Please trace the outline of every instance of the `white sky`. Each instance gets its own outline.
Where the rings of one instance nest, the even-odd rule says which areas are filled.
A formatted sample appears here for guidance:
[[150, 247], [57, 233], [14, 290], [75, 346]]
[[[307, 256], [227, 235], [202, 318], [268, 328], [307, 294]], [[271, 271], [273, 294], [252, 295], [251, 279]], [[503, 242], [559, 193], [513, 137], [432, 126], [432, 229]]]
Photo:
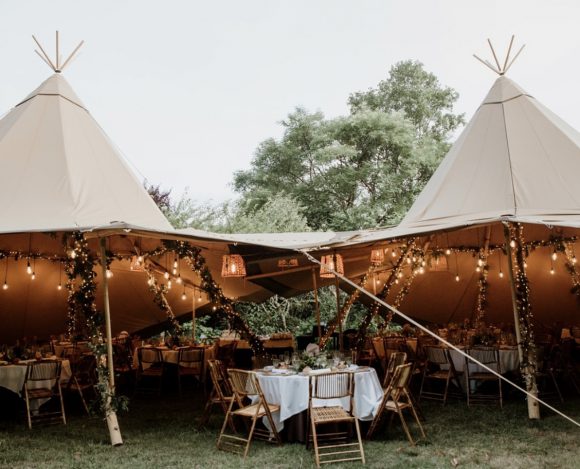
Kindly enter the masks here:
[[493, 83], [494, 74], [472, 58], [473, 52], [491, 59], [485, 38], [490, 37], [503, 56], [511, 34], [516, 34], [516, 44], [528, 44], [508, 75], [574, 127], [580, 128], [579, 88], [580, 1], [472, 1], [270, 0], [190, 1], [101, 0], [97, 2], [56, 0], [0, 1], [0, 114], [8, 110], [52, 73], [33, 52], [32, 33], [54, 54], [54, 30], [61, 30], [61, 50], [66, 54], [83, 38], [86, 43], [79, 57], [66, 69], [65, 76], [102, 127], [143, 176], [179, 194], [187, 187], [196, 199], [222, 200], [233, 196], [230, 184], [234, 170], [247, 168], [258, 142], [281, 133], [279, 123], [296, 105], [323, 112], [330, 117], [347, 113], [346, 99], [351, 92], [375, 86], [396, 61], [417, 58], [444, 83], [461, 93], [456, 109], [470, 117]]

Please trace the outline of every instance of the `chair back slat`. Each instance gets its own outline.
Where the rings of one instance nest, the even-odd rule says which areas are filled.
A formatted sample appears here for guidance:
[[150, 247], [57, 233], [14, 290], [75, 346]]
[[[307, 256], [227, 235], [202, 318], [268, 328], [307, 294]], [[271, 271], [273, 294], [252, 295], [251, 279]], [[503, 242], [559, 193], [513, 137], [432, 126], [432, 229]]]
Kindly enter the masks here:
[[215, 390], [221, 400], [232, 395], [231, 387], [227, 378], [224, 372], [223, 366], [220, 360], [208, 360], [208, 365], [210, 372], [210, 377]]
[[381, 360], [383, 360], [386, 356], [385, 344], [382, 337], [374, 337], [372, 340], [372, 345], [376, 356]]
[[312, 398], [321, 399], [333, 399], [347, 397], [352, 397], [353, 393], [353, 374], [346, 372], [340, 372], [338, 373], [327, 373], [319, 375], [315, 375], [311, 377]]
[[447, 351], [445, 348], [437, 346], [429, 346], [425, 348], [426, 355], [428, 361], [435, 364], [440, 365], [448, 365], [449, 361]]
[[261, 389], [254, 373], [246, 370], [232, 369], [228, 369], [228, 376], [233, 392], [241, 398], [246, 397], [251, 397], [261, 395]]
[[60, 379], [61, 367], [61, 362], [56, 360], [51, 360], [47, 361], [33, 362], [28, 363], [27, 367], [26, 378], [25, 377], [26, 382], [31, 381], [37, 381], [56, 380]]
[[148, 364], [152, 365], [158, 363], [162, 363], [163, 361], [161, 350], [154, 348], [147, 348], [143, 347], [138, 349], [138, 359], [140, 365], [144, 364]]
[[499, 365], [499, 349], [496, 347], [474, 347], [467, 350], [467, 353], [472, 357], [482, 363], [486, 365], [494, 364]]
[[185, 364], [189, 364], [202, 363], [203, 361], [204, 349], [201, 347], [191, 347], [179, 350], [178, 361], [179, 365]]
[[412, 364], [404, 364], [397, 366], [394, 372], [392, 381], [391, 382], [392, 389], [395, 391], [401, 391], [408, 386], [411, 376]]
[[383, 382], [383, 388], [386, 388], [390, 383], [393, 378], [395, 369], [399, 366], [405, 364], [408, 355], [404, 352], [396, 352], [392, 353], [389, 359]]

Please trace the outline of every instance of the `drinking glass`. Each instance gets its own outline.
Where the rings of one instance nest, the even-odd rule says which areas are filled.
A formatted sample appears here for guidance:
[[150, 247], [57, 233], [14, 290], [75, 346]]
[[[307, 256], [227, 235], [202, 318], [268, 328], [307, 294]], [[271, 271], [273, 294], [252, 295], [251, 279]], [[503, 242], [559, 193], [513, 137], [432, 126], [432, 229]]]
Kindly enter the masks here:
[[278, 368], [279, 364], [280, 364], [280, 360], [277, 358], [273, 358], [272, 360], [272, 364], [274, 368]]
[[290, 353], [288, 352], [284, 352], [283, 356], [282, 356], [284, 363], [288, 366], [290, 363]]

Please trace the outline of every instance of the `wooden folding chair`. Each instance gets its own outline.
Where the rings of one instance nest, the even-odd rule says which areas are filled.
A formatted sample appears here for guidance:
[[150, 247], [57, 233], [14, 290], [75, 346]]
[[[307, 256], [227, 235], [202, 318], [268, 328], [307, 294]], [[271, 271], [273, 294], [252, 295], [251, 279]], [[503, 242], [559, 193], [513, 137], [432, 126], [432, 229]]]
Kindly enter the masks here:
[[[29, 429], [31, 429], [33, 421], [43, 421], [49, 423], [54, 423], [61, 420], [63, 424], [66, 424], [66, 419], [63, 401], [60, 381], [61, 373], [61, 361], [57, 360], [44, 360], [28, 363], [23, 388]], [[52, 399], [54, 397], [58, 397], [60, 406], [60, 411], [48, 411], [42, 412], [41, 407], [45, 401]], [[35, 413], [31, 406], [31, 401], [39, 401], [37, 410]]]
[[367, 438], [371, 438], [373, 434], [376, 430], [385, 412], [391, 412], [396, 413], [399, 417], [404, 430], [411, 444], [415, 446], [415, 442], [412, 437], [402, 411], [409, 408], [415, 419], [423, 437], [427, 438], [414, 405], [408, 387], [412, 374], [412, 365], [411, 363], [397, 366], [393, 374], [392, 379], [389, 385], [384, 391], [383, 398], [377, 413], [372, 422], [367, 433]]
[[223, 343], [218, 343], [216, 351], [216, 359], [220, 360], [225, 367], [225, 369], [235, 367], [235, 351], [238, 344], [238, 340], [232, 340], [234, 341]]
[[[161, 349], [142, 347], [137, 349], [138, 355], [138, 362], [137, 379], [135, 387], [135, 392], [142, 391], [140, 392], [157, 391], [157, 395], [161, 395], [162, 385], [164, 370], [164, 363]], [[157, 382], [157, 387], [144, 386], [147, 381]]]
[[[228, 408], [217, 442], [218, 449], [236, 452], [243, 451], [243, 457], [246, 458], [250, 448], [251, 442], [254, 437], [270, 442], [282, 443], [271, 414], [280, 410], [278, 405], [269, 404], [265, 398], [255, 373], [250, 371], [235, 369], [229, 369], [228, 374], [229, 380], [233, 393], [233, 397]], [[247, 438], [232, 434], [225, 433], [230, 419], [235, 416], [250, 419], [251, 424]], [[271, 430], [256, 428], [257, 422], [265, 416], [269, 424]], [[234, 410], [234, 403], [238, 408]]]
[[182, 396], [182, 377], [187, 376], [195, 378], [201, 383], [204, 371], [204, 347], [189, 347], [180, 349], [178, 353], [178, 365], [177, 372], [179, 395]]
[[82, 355], [72, 371], [72, 375], [67, 384], [66, 389], [70, 395], [71, 392], [78, 392], [79, 395], [84, 408], [87, 414], [90, 414], [89, 409], [84, 394], [86, 392], [91, 392], [94, 394], [95, 389], [94, 388], [97, 380], [96, 373], [96, 360], [94, 355]]
[[[427, 346], [425, 349], [427, 360], [423, 373], [419, 396], [419, 401], [422, 399], [428, 399], [440, 401], [446, 404], [449, 391], [449, 384], [453, 381], [460, 393], [462, 390], [458, 375], [456, 371], [448, 349], [440, 346]], [[426, 391], [424, 387], [426, 381], [444, 381], [444, 391], [440, 392], [433, 390]]]
[[[213, 386], [210, 394], [205, 406], [203, 414], [200, 422], [200, 426], [204, 426], [208, 423], [214, 406], [219, 405], [222, 409], [225, 416], [233, 398], [233, 393], [230, 384], [224, 371], [222, 363], [218, 360], [207, 360], [211, 381]], [[235, 434], [236, 431], [232, 419], [230, 419], [230, 427]]]
[[389, 358], [388, 364], [386, 368], [385, 374], [382, 387], [385, 389], [389, 386], [392, 378], [393, 378], [395, 369], [399, 366], [405, 364], [407, 359], [407, 354], [404, 352], [396, 352], [391, 354]]
[[[503, 400], [501, 379], [492, 373], [486, 370], [478, 371], [470, 371], [469, 366], [471, 362], [465, 357], [465, 363], [464, 370], [466, 381], [466, 391], [468, 408], [472, 404], [492, 402], [497, 401], [502, 408], [503, 406]], [[477, 346], [465, 351], [471, 357], [501, 374], [501, 367], [498, 347], [491, 347]], [[479, 390], [477, 386], [487, 382], [493, 382], [497, 382], [498, 389], [498, 393], [484, 393]]]
[[[358, 420], [353, 412], [353, 406], [354, 386], [353, 373], [346, 372], [328, 373], [311, 376], [309, 390], [309, 406], [308, 411], [315, 454], [315, 460], [318, 468], [322, 464], [335, 462], [356, 461], [360, 460], [365, 464], [365, 457]], [[354, 424], [356, 430], [357, 442], [353, 443], [346, 442], [347, 433], [318, 433], [318, 425], [345, 423]], [[346, 411], [341, 405], [324, 407], [314, 406], [314, 399], [330, 400], [349, 398], [349, 407]], [[321, 442], [329, 442], [321, 446]], [[309, 444], [309, 434], [306, 440]]]

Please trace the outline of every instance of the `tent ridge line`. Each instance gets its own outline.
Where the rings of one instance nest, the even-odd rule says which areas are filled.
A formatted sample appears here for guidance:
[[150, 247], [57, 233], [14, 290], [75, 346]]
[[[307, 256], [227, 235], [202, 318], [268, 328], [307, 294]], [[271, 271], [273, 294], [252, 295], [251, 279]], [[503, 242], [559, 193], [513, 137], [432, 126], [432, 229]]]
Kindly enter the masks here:
[[504, 106], [502, 102], [501, 108], [502, 106], [502, 115], [504, 123], [505, 136], [506, 140], [506, 144], [510, 173], [510, 179], [512, 191], [513, 199], [514, 213], [514, 217], [517, 217], [518, 210], [516, 198], [516, 193], [514, 181], [514, 175], [511, 154], [510, 148], [510, 144], [507, 129], [507, 124]]

